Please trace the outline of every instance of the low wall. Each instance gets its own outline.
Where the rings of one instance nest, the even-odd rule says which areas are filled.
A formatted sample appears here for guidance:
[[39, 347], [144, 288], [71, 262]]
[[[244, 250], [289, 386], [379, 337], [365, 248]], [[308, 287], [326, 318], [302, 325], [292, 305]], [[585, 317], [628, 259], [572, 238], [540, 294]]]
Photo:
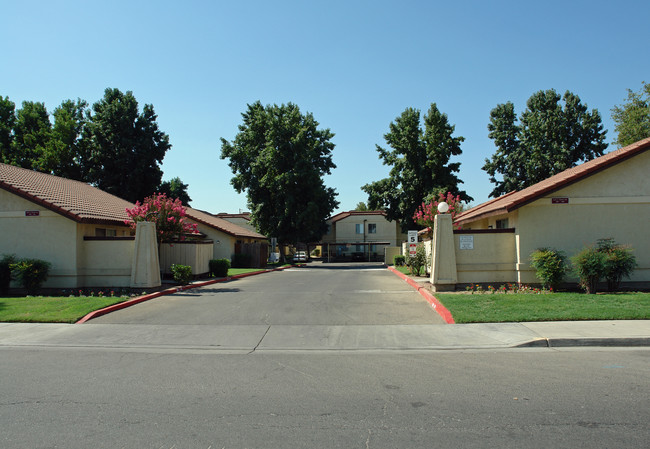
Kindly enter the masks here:
[[401, 254], [401, 247], [385, 247], [384, 250], [384, 263], [387, 265], [392, 265], [394, 260], [394, 256], [402, 255]]
[[131, 271], [135, 237], [84, 237], [77, 268], [77, 286], [82, 287], [129, 287], [131, 278]]
[[514, 229], [490, 229], [488, 230], [473, 230], [454, 231], [454, 239], [458, 284], [483, 283], [508, 283], [517, 281], [516, 260], [516, 245]]
[[171, 274], [171, 265], [174, 264], [188, 265], [192, 267], [192, 275], [199, 275], [209, 273], [209, 262], [213, 257], [213, 241], [183, 241], [185, 242], [163, 243], [160, 246], [160, 265], [161, 271], [165, 274]]

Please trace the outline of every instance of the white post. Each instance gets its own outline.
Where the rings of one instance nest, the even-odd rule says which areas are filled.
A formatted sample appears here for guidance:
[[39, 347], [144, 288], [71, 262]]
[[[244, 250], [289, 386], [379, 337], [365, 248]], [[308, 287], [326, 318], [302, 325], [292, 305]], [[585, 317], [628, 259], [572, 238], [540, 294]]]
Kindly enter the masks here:
[[159, 258], [157, 241], [155, 223], [151, 222], [137, 222], [130, 286], [133, 288], [146, 288], [157, 287], [161, 285]]

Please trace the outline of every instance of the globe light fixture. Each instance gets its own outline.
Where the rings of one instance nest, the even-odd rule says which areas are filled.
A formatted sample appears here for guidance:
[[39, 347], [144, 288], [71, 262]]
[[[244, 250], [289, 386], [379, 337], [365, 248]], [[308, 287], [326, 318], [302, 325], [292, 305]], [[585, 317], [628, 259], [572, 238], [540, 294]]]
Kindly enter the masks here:
[[437, 208], [438, 212], [444, 214], [448, 212], [449, 208], [449, 207], [448, 203], [444, 202], [442, 202], [438, 204]]

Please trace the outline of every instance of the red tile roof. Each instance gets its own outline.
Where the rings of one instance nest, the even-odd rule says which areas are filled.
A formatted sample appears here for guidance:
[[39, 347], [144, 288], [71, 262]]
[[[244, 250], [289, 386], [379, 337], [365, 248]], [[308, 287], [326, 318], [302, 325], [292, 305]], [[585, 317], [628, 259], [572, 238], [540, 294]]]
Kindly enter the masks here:
[[251, 220], [251, 216], [250, 212], [245, 212], [234, 214], [222, 212], [223, 213], [212, 214], [210, 214], [220, 218], [241, 218], [245, 219], [249, 221]]
[[128, 218], [125, 209], [135, 207], [132, 203], [84, 183], [22, 168], [0, 163], [0, 188], [1, 188], [80, 223], [115, 224], [123, 225]]
[[544, 196], [581, 180], [650, 149], [650, 137], [633, 144], [611, 152], [592, 160], [566, 170], [542, 181], [519, 191], [514, 191], [484, 203], [458, 215], [455, 222], [459, 224], [464, 224], [488, 217], [508, 213]]
[[191, 219], [197, 222], [234, 236], [239, 237], [259, 239], [267, 239], [267, 237], [254, 231], [242, 227], [223, 219], [209, 213], [188, 207], [185, 214]]
[[352, 216], [356, 216], [371, 215], [378, 216], [376, 215], [386, 216], [386, 213], [383, 211], [348, 211], [346, 212], [342, 212], [331, 217], [329, 219], [333, 223]]

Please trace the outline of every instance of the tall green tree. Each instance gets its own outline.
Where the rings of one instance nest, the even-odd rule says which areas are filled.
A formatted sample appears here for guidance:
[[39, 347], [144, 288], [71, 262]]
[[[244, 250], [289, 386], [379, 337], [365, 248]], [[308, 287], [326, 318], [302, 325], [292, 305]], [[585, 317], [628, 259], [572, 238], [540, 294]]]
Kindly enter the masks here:
[[8, 157], [8, 163], [14, 165], [29, 169], [43, 171], [47, 171], [46, 167], [45, 154], [51, 135], [51, 124], [48, 112], [44, 104], [40, 102], [24, 101], [22, 104], [22, 108], [17, 111], [14, 129], [14, 137]]
[[175, 177], [168, 181], [163, 181], [158, 188], [157, 193], [164, 193], [168, 198], [175, 199], [179, 199], [184, 206], [189, 206], [191, 199], [188, 193], [188, 184], [184, 184], [179, 177]]
[[390, 131], [383, 137], [392, 150], [387, 150], [377, 145], [376, 149], [384, 164], [392, 167], [387, 178], [364, 185], [361, 189], [368, 194], [368, 207], [372, 210], [382, 209], [386, 211], [386, 215], [389, 220], [400, 220], [402, 230], [414, 229], [413, 215], [425, 196], [433, 192], [448, 191], [458, 194], [464, 202], [473, 200], [465, 191], [460, 191], [458, 185], [463, 182], [455, 175], [459, 172], [460, 162], [449, 163], [451, 157], [462, 154], [461, 144], [465, 139], [461, 136], [453, 136], [456, 126], [449, 124], [447, 115], [438, 110], [437, 105], [433, 102], [424, 117], [424, 127], [422, 127], [420, 111], [409, 107], [389, 125]]
[[82, 181], [88, 181], [89, 162], [88, 145], [82, 138], [86, 123], [86, 109], [89, 103], [80, 99], [74, 100], [66, 100], [53, 111], [54, 122], [51, 133], [51, 138], [45, 152], [44, 167], [47, 171], [57, 176]]
[[356, 206], [354, 210], [357, 211], [369, 211], [369, 209], [365, 202], [359, 202]]
[[578, 96], [568, 91], [562, 96], [553, 90], [538, 91], [527, 100], [527, 108], [521, 115], [518, 123], [512, 102], [497, 105], [491, 112], [488, 127], [490, 138], [494, 140], [497, 150], [491, 159], [486, 159], [483, 168], [490, 176], [490, 181], [496, 186], [489, 196], [496, 197], [514, 190], [520, 190], [585, 161], [601, 156], [607, 147], [605, 141], [606, 135], [599, 112], [595, 109], [588, 111], [587, 105], [583, 104]]
[[9, 98], [0, 96], [0, 162], [9, 163], [9, 156], [12, 146], [14, 138], [14, 129], [16, 120], [15, 109], [15, 103], [9, 100]]
[[329, 129], [321, 129], [311, 113], [302, 114], [298, 106], [293, 103], [263, 106], [259, 101], [248, 105], [247, 111], [242, 114], [243, 121], [233, 142], [222, 139], [221, 159], [227, 159], [234, 176], [230, 182], [239, 193], [246, 192], [252, 222], [262, 234], [277, 238], [280, 245], [319, 240], [327, 230], [326, 219], [338, 205], [335, 190], [325, 186], [322, 177], [336, 167], [331, 158], [334, 145], [331, 140], [334, 135]]
[[626, 101], [621, 105], [615, 106], [612, 110], [612, 118], [616, 124], [614, 129], [618, 134], [614, 143], [620, 147], [626, 146], [646, 138], [650, 137], [650, 85], [643, 82], [640, 92], [634, 92], [629, 89]]
[[161, 183], [162, 173], [160, 166], [167, 151], [171, 148], [168, 135], [159, 130], [153, 106], [149, 104], [144, 105], [142, 112], [139, 112], [138, 103], [130, 90], [123, 94], [119, 89], [109, 88], [105, 90], [104, 98], [92, 105], [92, 113], [88, 115], [84, 135], [84, 140], [90, 154], [88, 180], [101, 189], [129, 201], [135, 202], [153, 194]]

